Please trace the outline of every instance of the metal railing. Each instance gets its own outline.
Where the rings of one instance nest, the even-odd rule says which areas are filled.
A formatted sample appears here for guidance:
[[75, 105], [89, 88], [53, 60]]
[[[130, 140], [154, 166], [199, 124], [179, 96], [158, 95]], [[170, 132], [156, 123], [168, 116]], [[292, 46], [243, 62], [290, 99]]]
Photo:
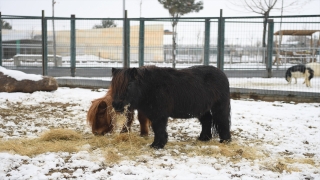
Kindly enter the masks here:
[[[42, 69], [42, 74], [58, 77], [64, 76], [77, 77], [88, 77], [100, 79], [110, 76], [110, 67], [137, 67], [145, 65], [154, 65], [166, 67], [172, 67], [174, 56], [177, 69], [200, 64], [213, 65], [225, 71], [229, 78], [262, 78], [269, 77], [271, 82], [276, 78], [282, 78], [283, 84], [287, 84], [283, 77], [287, 68], [297, 64], [307, 64], [311, 62], [320, 62], [320, 15], [286, 16], [270, 16], [266, 31], [266, 46], [262, 45], [263, 17], [259, 16], [251, 17], [221, 17], [214, 17], [180, 18], [177, 26], [175, 51], [173, 50], [172, 39], [173, 35], [171, 22], [171, 18], [100, 18], [50, 17], [9, 16], [0, 14], [0, 19], [12, 24], [12, 30], [0, 28], [0, 65], [10, 69]], [[315, 30], [314, 34], [302, 36], [282, 36], [281, 40], [275, 33], [282, 30]], [[96, 29], [92, 27], [104, 20], [112, 20], [117, 27]], [[315, 75], [313, 90], [306, 91], [320, 92], [320, 81]], [[60, 57], [62, 64], [47, 59], [55, 53]], [[16, 55], [24, 56], [19, 63], [15, 63], [14, 59]], [[31, 55], [39, 55], [43, 58], [41, 62], [36, 57]], [[55, 38], [53, 34], [53, 20], [55, 25]], [[290, 91], [290, 87], [284, 90]]]

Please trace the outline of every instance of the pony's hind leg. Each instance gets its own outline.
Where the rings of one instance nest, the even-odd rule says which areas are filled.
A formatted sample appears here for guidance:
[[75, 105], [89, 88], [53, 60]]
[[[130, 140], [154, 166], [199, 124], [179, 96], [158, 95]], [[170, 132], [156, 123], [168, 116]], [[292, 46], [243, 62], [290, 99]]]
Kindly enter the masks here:
[[212, 125], [212, 116], [209, 110], [208, 112], [207, 112], [199, 118], [200, 121], [202, 126], [202, 130], [198, 139], [198, 140], [203, 141], [207, 141], [211, 139], [212, 139], [212, 131], [211, 133]]
[[154, 142], [150, 145], [151, 147], [156, 149], [160, 149], [164, 147], [168, 140], [168, 134], [166, 130], [167, 125], [168, 117], [164, 118], [150, 119], [151, 121], [151, 125], [154, 132]]
[[227, 142], [231, 141], [231, 137], [230, 128], [231, 124], [230, 117], [230, 113], [231, 109], [230, 105], [230, 101], [222, 103], [221, 104], [219, 103], [214, 106], [211, 111], [212, 111], [213, 123], [212, 123], [214, 131], [219, 135], [220, 140], [221, 144], [223, 142]]

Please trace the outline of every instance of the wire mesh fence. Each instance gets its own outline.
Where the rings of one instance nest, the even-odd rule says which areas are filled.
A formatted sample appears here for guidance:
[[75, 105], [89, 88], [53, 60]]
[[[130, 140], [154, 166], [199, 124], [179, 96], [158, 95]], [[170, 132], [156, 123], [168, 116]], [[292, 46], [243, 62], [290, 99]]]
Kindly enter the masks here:
[[[174, 62], [176, 68], [183, 68], [195, 65], [207, 64], [216, 66], [223, 70], [229, 78], [231, 88], [238, 88], [289, 91], [293, 92], [320, 93], [320, 15], [300, 16], [272, 16], [272, 33], [269, 27], [270, 22], [264, 24], [264, 17], [215, 17], [193, 18], [180, 18], [177, 25], [173, 27], [171, 18], [130, 18], [126, 19], [120, 18], [74, 18], [75, 28], [72, 28], [72, 18], [6, 16], [2, 15], [0, 19], [12, 24], [12, 29], [1, 29], [1, 56], [0, 65], [10, 69], [17, 69], [27, 72], [41, 73], [43, 66], [43, 46], [46, 46], [47, 75], [59, 78], [63, 77], [73, 79], [89, 78], [99, 80], [110, 79], [112, 67], [124, 68], [124, 57], [128, 62], [130, 67], [138, 67], [142, 65], [154, 65], [164, 67], [172, 67]], [[304, 78], [299, 78], [297, 84], [289, 85], [285, 78], [286, 69], [298, 64], [303, 64], [313, 69], [314, 75], [311, 81], [312, 89], [303, 84]], [[73, 60], [75, 63], [75, 75], [71, 72]], [[269, 62], [271, 67], [271, 77], [267, 72]], [[110, 27], [103, 27], [103, 22], [111, 23]], [[272, 48], [270, 57], [268, 57], [268, 47]], [[45, 45], [43, 40], [44, 33], [46, 40]], [[45, 20], [45, 29], [42, 25]], [[75, 59], [71, 54], [75, 53]], [[75, 48], [71, 49], [74, 43]], [[267, 35], [271, 33], [272, 37]]]

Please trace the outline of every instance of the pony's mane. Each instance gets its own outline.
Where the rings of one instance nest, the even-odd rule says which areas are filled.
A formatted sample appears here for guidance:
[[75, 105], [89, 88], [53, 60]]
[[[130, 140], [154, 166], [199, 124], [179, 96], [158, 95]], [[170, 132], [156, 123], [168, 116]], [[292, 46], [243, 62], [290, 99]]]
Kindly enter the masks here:
[[[109, 102], [111, 97], [112, 90], [110, 87], [109, 89], [105, 96], [102, 97], [97, 99], [93, 100], [91, 105], [87, 113], [87, 120], [86, 120], [88, 124], [92, 127], [93, 124], [95, 123], [97, 111], [98, 111], [98, 107], [101, 102], [104, 101], [107, 105], [108, 106], [108, 104], [110, 104], [110, 102]], [[106, 113], [106, 117], [108, 112], [109, 113], [111, 113], [107, 110]], [[111, 108], [110, 107], [107, 107], [107, 109]]]
[[111, 92], [111, 95], [114, 96], [116, 91], [118, 95], [124, 93], [128, 84], [129, 80], [128, 79], [128, 69], [120, 69], [122, 70], [118, 70], [115, 75], [113, 75], [111, 83], [112, 90], [113, 89], [115, 90]]
[[[115, 74], [112, 79], [111, 84], [112, 89], [114, 89], [114, 91], [111, 91], [111, 95], [114, 96], [116, 92], [118, 94], [116, 95], [122, 94], [126, 91], [129, 81], [130, 76], [129, 73], [130, 73], [129, 71], [133, 69], [127, 68], [124, 69], [119, 69]], [[145, 71], [149, 69], [159, 68], [153, 65], [149, 65], [151, 66], [143, 66], [139, 68], [136, 68], [139, 76], [143, 76]]]

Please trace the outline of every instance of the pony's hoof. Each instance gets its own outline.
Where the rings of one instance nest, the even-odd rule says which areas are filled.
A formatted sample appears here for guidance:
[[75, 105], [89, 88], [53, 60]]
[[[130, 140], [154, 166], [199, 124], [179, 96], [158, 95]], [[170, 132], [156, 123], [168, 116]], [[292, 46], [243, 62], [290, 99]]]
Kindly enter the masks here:
[[231, 139], [227, 139], [229, 140], [221, 140], [218, 142], [222, 143], [227, 144], [231, 142]]
[[208, 141], [212, 139], [212, 136], [199, 135], [201, 136], [198, 138], [198, 140], [203, 141]]
[[162, 145], [153, 143], [149, 146], [152, 148], [157, 149], [163, 149], [164, 147], [164, 145]]
[[148, 133], [141, 133], [140, 136], [143, 137], [148, 137]]

